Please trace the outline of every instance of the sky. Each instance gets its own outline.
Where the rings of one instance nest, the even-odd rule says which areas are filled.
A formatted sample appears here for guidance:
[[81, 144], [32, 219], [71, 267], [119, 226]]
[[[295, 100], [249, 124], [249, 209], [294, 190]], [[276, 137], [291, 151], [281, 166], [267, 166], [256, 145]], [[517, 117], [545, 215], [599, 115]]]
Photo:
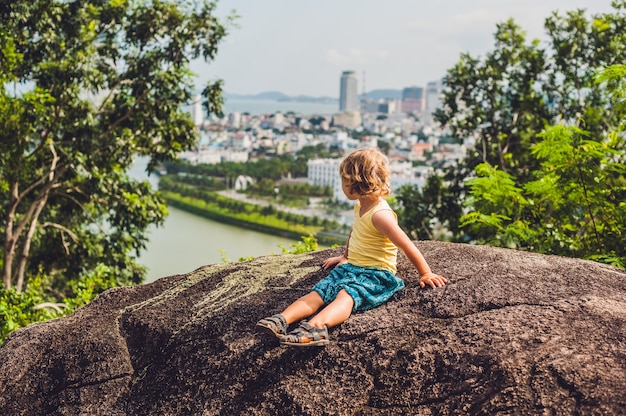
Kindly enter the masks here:
[[235, 12], [239, 16], [236, 27], [229, 27], [229, 33], [219, 46], [216, 59], [210, 63], [194, 62], [191, 69], [197, 74], [197, 83], [200, 89], [208, 81], [223, 79], [225, 93], [254, 94], [270, 91], [278, 91], [292, 96], [299, 95], [338, 97], [341, 72], [347, 70], [356, 70], [359, 80], [358, 92], [378, 89], [400, 89], [411, 86], [425, 86], [427, 82], [439, 79], [457, 62], [462, 53], [469, 53], [473, 56], [483, 56], [493, 48], [493, 36], [497, 25], [511, 18], [526, 31], [528, 39], [545, 39], [544, 20], [555, 11], [561, 12], [584, 8], [589, 14], [612, 13], [611, 0], [336, 0], [299, 1], [295, 0], [218, 0], [215, 15], [223, 17]]

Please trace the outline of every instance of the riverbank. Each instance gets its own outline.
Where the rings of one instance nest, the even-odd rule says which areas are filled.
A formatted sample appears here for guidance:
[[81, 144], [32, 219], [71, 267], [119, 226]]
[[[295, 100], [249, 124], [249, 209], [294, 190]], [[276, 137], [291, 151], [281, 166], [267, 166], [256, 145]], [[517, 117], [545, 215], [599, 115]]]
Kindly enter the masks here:
[[[161, 190], [163, 195], [170, 205], [187, 212], [212, 220], [272, 235], [298, 240], [308, 236], [314, 236], [319, 244], [328, 246], [345, 244], [347, 236], [334, 230], [339, 228], [337, 222], [330, 222], [326, 219], [321, 220], [316, 216], [311, 217], [291, 212], [286, 213], [267, 202], [261, 205], [230, 198], [223, 195], [214, 194], [220, 199], [215, 203], [215, 198], [198, 198], [166, 190]], [[229, 204], [227, 200], [235, 201], [239, 204], [236, 208], [230, 205], [230, 209], [225, 209]]]
[[263, 256], [282, 254], [286, 250], [291, 251], [296, 244], [301, 244], [298, 240], [255, 231], [245, 227], [229, 225], [219, 221], [214, 221], [169, 205], [167, 218], [161, 227], [150, 226], [145, 250], [141, 252], [138, 262], [147, 268], [147, 274], [144, 283], [150, 283], [167, 276], [188, 273], [202, 266], [240, 261]]
[[294, 239], [298, 239], [304, 235], [313, 235], [322, 230], [321, 227], [312, 227], [296, 226], [280, 220], [259, 214], [253, 213], [242, 213], [226, 212], [218, 207], [212, 205], [203, 200], [185, 196], [172, 192], [164, 191], [162, 192], [169, 204], [182, 210], [208, 219], [265, 233]]

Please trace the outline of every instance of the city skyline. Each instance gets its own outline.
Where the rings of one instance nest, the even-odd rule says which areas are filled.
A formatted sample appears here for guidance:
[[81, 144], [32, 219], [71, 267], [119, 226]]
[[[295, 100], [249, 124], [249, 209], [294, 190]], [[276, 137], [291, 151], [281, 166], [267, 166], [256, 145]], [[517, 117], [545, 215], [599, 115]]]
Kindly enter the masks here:
[[219, 79], [224, 80], [224, 91], [235, 94], [256, 94], [268, 91], [278, 91], [291, 96], [301, 95], [339, 97], [341, 72], [354, 69], [359, 78], [359, 92], [380, 89], [401, 89], [412, 86], [426, 87], [427, 83], [440, 79], [458, 60], [462, 52], [481, 57], [493, 48], [493, 35], [497, 25], [511, 17], [527, 34], [527, 39], [546, 39], [542, 23], [553, 11], [564, 12], [582, 8], [589, 14], [612, 12], [611, 0], [529, 0], [525, 1], [477, 0], [450, 0], [428, 3], [411, 0], [390, 0], [384, 3], [371, 0], [343, 0], [337, 3], [326, 0], [310, 3], [267, 0], [262, 2], [251, 0], [219, 0], [215, 15], [224, 17], [234, 9], [239, 16], [236, 27], [231, 28], [224, 42], [219, 45], [216, 60], [208, 64], [193, 62], [192, 69], [197, 75], [197, 83], [200, 88], [208, 81]]

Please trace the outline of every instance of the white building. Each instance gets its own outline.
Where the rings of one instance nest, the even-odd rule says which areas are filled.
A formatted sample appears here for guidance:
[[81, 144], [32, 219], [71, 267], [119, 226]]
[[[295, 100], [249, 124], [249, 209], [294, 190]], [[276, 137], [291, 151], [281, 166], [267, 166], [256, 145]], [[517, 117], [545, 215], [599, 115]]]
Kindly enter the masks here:
[[307, 162], [307, 180], [310, 185], [319, 186], [329, 186], [333, 187], [339, 179], [339, 166], [341, 162], [341, 159], [312, 159]]
[[419, 189], [423, 188], [426, 182], [426, 178], [424, 177], [411, 175], [401, 174], [393, 174], [390, 179], [392, 192], [396, 192], [400, 187], [407, 185], [415, 186]]
[[202, 99], [201, 95], [197, 94], [193, 95], [190, 107], [190, 111], [193, 122], [196, 127], [202, 126], [204, 122], [204, 115], [202, 107]]
[[342, 159], [314, 159], [308, 161], [307, 168], [308, 168], [307, 175], [308, 183], [312, 185], [321, 186], [330, 186], [333, 191], [333, 199], [338, 202], [350, 202], [343, 192], [339, 169]]
[[345, 150], [349, 147], [350, 144], [353, 140], [346, 132], [342, 131], [334, 131], [331, 137], [330, 145], [337, 148]]
[[187, 151], [179, 153], [178, 158], [182, 160], [185, 160], [192, 164], [216, 164], [221, 162], [221, 155], [217, 152], [213, 150], [209, 149], [202, 149], [195, 151]]
[[241, 113], [237, 112], [233, 112], [228, 115], [228, 124], [232, 127], [236, 129], [240, 127], [241, 127], [242, 121], [242, 117]]
[[427, 84], [426, 91], [426, 96], [425, 109], [424, 113], [423, 120], [426, 125], [430, 125], [434, 123], [434, 119], [432, 115], [437, 109], [441, 107], [442, 103], [441, 104], [442, 85], [441, 81], [432, 81]]
[[[307, 178], [309, 184], [319, 186], [330, 186], [333, 190], [333, 199], [338, 202], [344, 202], [355, 203], [355, 201], [350, 201], [343, 192], [339, 169], [342, 159], [313, 159], [308, 161], [308, 166]], [[410, 162], [405, 162], [399, 163], [395, 162], [390, 164], [391, 175], [390, 182], [392, 192], [396, 191], [401, 187], [405, 185], [412, 185], [422, 189], [426, 182], [427, 178], [433, 171], [432, 167], [422, 167], [414, 168]]]
[[221, 161], [227, 162], [246, 163], [249, 159], [249, 152], [247, 151], [221, 150], [223, 151], [220, 151]]
[[290, 151], [294, 152], [298, 152], [304, 147], [310, 145], [314, 145], [313, 135], [309, 134], [305, 134], [301, 132], [294, 132], [286, 135], [289, 141], [290, 145]]
[[250, 137], [247, 133], [237, 132], [230, 135], [227, 142], [227, 146], [233, 150], [242, 151], [249, 151], [252, 146], [252, 141]]
[[284, 115], [280, 112], [276, 112], [273, 116], [273, 123], [275, 127], [282, 127], [286, 124], [286, 120]]
[[336, 126], [340, 126], [353, 129], [362, 125], [362, 121], [361, 114], [357, 111], [341, 111], [333, 116], [333, 124]]
[[249, 158], [249, 153], [246, 151], [236, 151], [224, 149], [201, 149], [196, 151], [185, 151], [178, 154], [179, 159], [185, 160], [192, 164], [217, 164], [224, 161], [245, 163]]

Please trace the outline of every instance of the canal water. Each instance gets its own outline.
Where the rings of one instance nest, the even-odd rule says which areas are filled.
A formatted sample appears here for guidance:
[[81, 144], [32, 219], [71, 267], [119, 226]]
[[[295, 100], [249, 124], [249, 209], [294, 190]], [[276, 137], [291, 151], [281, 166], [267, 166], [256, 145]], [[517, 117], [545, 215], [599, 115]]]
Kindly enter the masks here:
[[[146, 283], [152, 282], [162, 277], [190, 272], [201, 266], [238, 260], [244, 258], [282, 253], [281, 247], [291, 249], [296, 240], [262, 233], [214, 221], [168, 206], [169, 214], [162, 227], [150, 226], [148, 235], [149, 242], [139, 258], [139, 263], [148, 268]], [[148, 179], [156, 190], [158, 184], [158, 176], [147, 176], [145, 170], [148, 159], [140, 158], [130, 170], [128, 175], [139, 180]]]
[[156, 280], [162, 277], [190, 272], [201, 266], [229, 261], [237, 261], [241, 258], [252, 257], [282, 253], [281, 246], [290, 249], [295, 240], [261, 233], [209, 220], [186, 212], [170, 206], [168, 208], [169, 214], [163, 226], [159, 228], [151, 227], [147, 248], [139, 258], [139, 262], [148, 268], [146, 283]]

